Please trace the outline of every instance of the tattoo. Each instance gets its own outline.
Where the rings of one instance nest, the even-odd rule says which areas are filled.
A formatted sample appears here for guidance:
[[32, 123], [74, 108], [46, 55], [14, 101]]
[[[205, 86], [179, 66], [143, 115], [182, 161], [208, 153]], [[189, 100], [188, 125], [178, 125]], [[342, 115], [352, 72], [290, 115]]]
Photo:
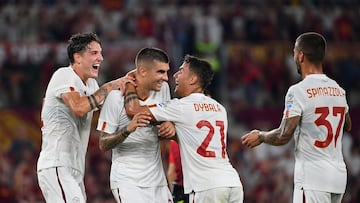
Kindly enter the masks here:
[[93, 110], [94, 108], [94, 106], [89, 96], [87, 96], [88, 102], [90, 106], [90, 110]]
[[130, 132], [128, 131], [126, 126], [124, 127], [120, 130], [120, 134], [124, 137], [127, 138], [129, 136]]
[[101, 88], [96, 92], [100, 92], [98, 94], [101, 96], [105, 97], [104, 98], [108, 95], [109, 91], [108, 92], [107, 88], [103, 87], [99, 87]]
[[264, 135], [260, 132], [258, 136], [259, 138], [259, 140], [261, 143], [264, 142]]
[[[109, 92], [106, 87], [103, 86], [99, 88], [96, 92], [91, 95], [90, 95], [96, 107], [99, 109], [101, 108], [101, 104], [98, 103], [100, 102], [102, 102], [107, 96]], [[98, 102], [96, 99], [97, 96], [99, 100], [100, 98], [100, 101]], [[88, 97], [89, 102], [90, 102], [90, 98]]]
[[94, 95], [90, 95], [94, 102], [96, 107], [98, 108], [101, 106], [99, 104], [96, 100], [95, 96]]
[[135, 100], [139, 98], [137, 96], [133, 96], [131, 97], [125, 98], [125, 102], [124, 103], [125, 105], [132, 101], [133, 100]]
[[127, 98], [131, 98], [136, 96], [130, 96], [132, 95], [136, 95], [137, 96], [136, 92], [126, 92], [125, 97], [124, 95], [124, 99], [125, 101], [129, 99]]
[[118, 87], [117, 83], [113, 82], [109, 82], [110, 89], [119, 89], [119, 85]]
[[137, 95], [137, 93], [135, 92], [127, 92], [125, 95], [125, 97], [127, 97], [131, 95]]
[[102, 150], [106, 151], [113, 148], [118, 144], [121, 143], [129, 136], [130, 132], [128, 131], [126, 126], [124, 127], [112, 134], [107, 134], [103, 132], [101, 132], [100, 137], [100, 146]]
[[289, 141], [292, 137], [297, 124], [296, 121], [294, 122], [287, 122], [287, 124], [285, 124], [285, 122], [281, 124], [279, 128], [273, 130], [265, 133], [262, 133], [263, 141], [265, 143], [276, 146], [283, 145], [289, 142]]

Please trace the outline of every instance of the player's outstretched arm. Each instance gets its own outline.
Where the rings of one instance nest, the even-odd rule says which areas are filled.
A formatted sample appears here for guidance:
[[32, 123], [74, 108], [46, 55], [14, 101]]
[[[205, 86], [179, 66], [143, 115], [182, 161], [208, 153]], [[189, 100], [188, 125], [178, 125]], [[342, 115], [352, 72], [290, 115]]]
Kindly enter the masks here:
[[136, 114], [128, 125], [115, 132], [111, 134], [106, 133], [101, 131], [100, 133], [99, 142], [99, 147], [102, 151], [106, 151], [111, 149], [115, 147], [118, 144], [123, 142], [129, 135], [131, 133], [135, 131], [137, 127], [143, 127], [149, 124], [151, 118], [149, 114], [145, 112], [141, 112], [137, 114]]
[[108, 82], [104, 84], [93, 94], [89, 96], [81, 96], [79, 92], [74, 91], [61, 94], [61, 97], [66, 105], [68, 106], [75, 115], [81, 117], [83, 116], [90, 111], [96, 109], [100, 109], [102, 103], [111, 90], [120, 90], [124, 91], [125, 89], [125, 84], [128, 83], [133, 83], [134, 85], [134, 79], [128, 76], [125, 76], [109, 82]]
[[265, 143], [276, 146], [283, 145], [289, 142], [292, 137], [295, 130], [297, 126], [300, 121], [301, 116], [296, 116], [291, 118], [283, 119], [282, 121], [279, 128], [274, 129], [270, 131], [265, 131], [253, 130], [243, 136], [242, 137], [242, 143], [250, 148], [256, 147], [262, 143]]

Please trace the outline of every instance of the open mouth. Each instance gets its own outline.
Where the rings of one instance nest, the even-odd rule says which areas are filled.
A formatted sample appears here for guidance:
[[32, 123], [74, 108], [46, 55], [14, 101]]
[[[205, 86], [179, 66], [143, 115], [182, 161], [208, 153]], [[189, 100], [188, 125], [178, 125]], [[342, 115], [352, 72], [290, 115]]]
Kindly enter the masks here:
[[98, 70], [100, 65], [98, 63], [97, 65], [93, 65], [92, 67], [93, 69]]

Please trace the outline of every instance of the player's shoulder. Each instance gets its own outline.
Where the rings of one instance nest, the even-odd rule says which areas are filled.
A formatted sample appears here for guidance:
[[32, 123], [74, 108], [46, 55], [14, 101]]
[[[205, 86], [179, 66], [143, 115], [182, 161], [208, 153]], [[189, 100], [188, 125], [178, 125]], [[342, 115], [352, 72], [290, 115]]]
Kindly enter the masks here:
[[61, 67], [57, 69], [54, 73], [52, 77], [55, 78], [63, 78], [64, 80], [72, 78], [76, 75], [75, 73], [70, 66], [66, 67]]
[[117, 100], [123, 100], [124, 97], [121, 91], [122, 90], [113, 90], [111, 91], [110, 91], [106, 98], [106, 99]]
[[55, 74], [61, 74], [73, 72], [72, 68], [69, 66], [65, 67], [61, 67], [57, 69], [54, 73]]

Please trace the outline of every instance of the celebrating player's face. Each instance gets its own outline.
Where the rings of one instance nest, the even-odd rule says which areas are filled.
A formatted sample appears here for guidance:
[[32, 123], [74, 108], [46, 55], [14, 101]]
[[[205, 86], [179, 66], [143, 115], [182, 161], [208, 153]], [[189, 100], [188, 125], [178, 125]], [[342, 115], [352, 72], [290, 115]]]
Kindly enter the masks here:
[[79, 54], [78, 61], [74, 62], [79, 64], [83, 73], [77, 73], [82, 77], [84, 77], [81, 79], [93, 78], [97, 78], [100, 65], [103, 60], [102, 51], [100, 44], [94, 41], [87, 46], [87, 47], [85, 51], [81, 54]]
[[175, 88], [174, 92], [179, 96], [181, 97], [185, 96], [185, 91], [187, 78], [189, 70], [189, 64], [184, 62], [180, 67], [179, 70], [175, 73], [173, 77], [175, 78]]
[[162, 62], [158, 61], [154, 61], [153, 66], [153, 67], [151, 70], [149, 75], [147, 76], [150, 81], [151, 84], [150, 85], [152, 90], [156, 91], [160, 91], [162, 84], [164, 81], [168, 81], [168, 77], [167, 73], [169, 69], [169, 64], [167, 63]]

